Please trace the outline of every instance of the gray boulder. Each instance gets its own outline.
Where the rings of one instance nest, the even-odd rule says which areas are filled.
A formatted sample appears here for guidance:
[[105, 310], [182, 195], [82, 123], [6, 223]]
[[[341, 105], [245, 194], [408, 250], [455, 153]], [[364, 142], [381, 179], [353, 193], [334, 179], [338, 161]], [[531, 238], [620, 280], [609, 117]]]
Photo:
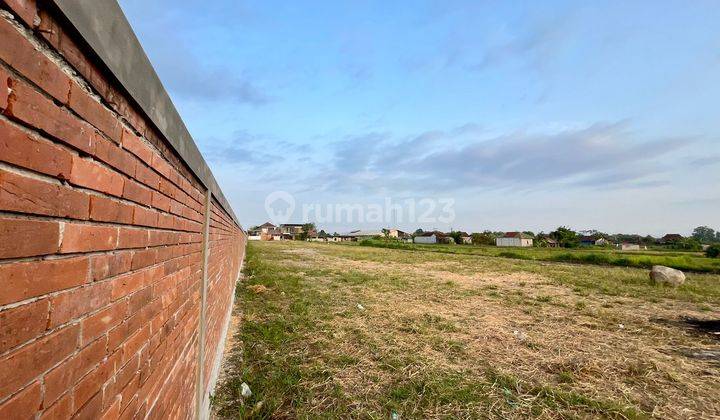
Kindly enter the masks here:
[[664, 284], [672, 286], [677, 287], [683, 284], [685, 280], [685, 276], [683, 272], [669, 267], [657, 265], [653, 266], [650, 272], [650, 277], [651, 281], [655, 284]]

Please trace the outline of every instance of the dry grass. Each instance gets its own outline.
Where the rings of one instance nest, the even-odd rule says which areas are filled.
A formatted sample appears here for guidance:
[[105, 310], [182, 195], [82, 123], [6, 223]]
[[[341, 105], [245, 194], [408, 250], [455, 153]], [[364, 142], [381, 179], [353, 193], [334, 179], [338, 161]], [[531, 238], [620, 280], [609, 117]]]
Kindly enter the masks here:
[[[599, 416], [614, 417], [710, 418], [720, 415], [720, 366], [717, 357], [687, 357], [698, 352], [707, 355], [720, 350], [717, 338], [692, 331], [681, 322], [683, 318], [720, 319], [718, 296], [720, 276], [690, 275], [684, 290], [663, 289], [648, 285], [646, 270], [577, 266], [495, 258], [317, 244], [284, 242], [280, 243], [253, 243], [248, 264], [250, 289], [264, 288], [262, 294], [240, 287], [237, 315], [243, 318], [230, 359], [233, 373], [226, 375], [216, 401], [217, 413], [224, 417], [339, 417], [386, 418], [393, 411], [406, 418], [548, 417], [555, 418]], [[237, 397], [240, 382], [248, 382], [255, 393], [249, 402]]]

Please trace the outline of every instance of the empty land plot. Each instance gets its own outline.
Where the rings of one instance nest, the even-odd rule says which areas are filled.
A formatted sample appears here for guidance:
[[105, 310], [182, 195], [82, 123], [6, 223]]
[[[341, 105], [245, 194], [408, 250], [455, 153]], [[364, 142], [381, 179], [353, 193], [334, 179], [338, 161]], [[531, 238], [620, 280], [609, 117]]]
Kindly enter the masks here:
[[[659, 418], [717, 417], [720, 413], [720, 346], [713, 322], [720, 318], [720, 275], [689, 273], [686, 284], [677, 289], [650, 286], [645, 269], [589, 266], [467, 255], [300, 242], [250, 243], [243, 282], [237, 289], [236, 321], [238, 326], [227, 355], [224, 370], [214, 401], [214, 411], [221, 417], [280, 417], [386, 418], [396, 412], [401, 418], [436, 418], [521, 417], [570, 418], [576, 417]], [[241, 383], [248, 383], [254, 394], [244, 400], [240, 395]]]

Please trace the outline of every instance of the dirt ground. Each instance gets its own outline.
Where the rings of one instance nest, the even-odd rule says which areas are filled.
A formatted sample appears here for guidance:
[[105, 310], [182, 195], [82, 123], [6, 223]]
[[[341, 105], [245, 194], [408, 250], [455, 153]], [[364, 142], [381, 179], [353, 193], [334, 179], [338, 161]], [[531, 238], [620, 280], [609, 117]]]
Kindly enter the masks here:
[[[717, 290], [720, 276], [690, 275], [685, 290], [665, 290], [648, 284], [645, 270], [531, 262], [489, 257], [447, 255], [339, 245], [286, 242], [251, 244], [262, 266], [249, 261], [250, 275], [239, 299], [237, 342], [231, 346], [236, 356], [235, 380], [223, 380], [220, 416], [238, 412], [244, 416], [297, 417], [332, 416], [385, 417], [394, 413], [407, 418], [545, 417], [549, 418], [602, 417], [714, 418], [720, 415], [720, 342], [717, 335], [693, 328], [689, 320], [711, 321], [720, 318]], [[263, 325], [277, 321], [272, 309], [286, 311], [281, 320], [293, 326], [293, 332], [278, 349], [299, 354], [297, 387], [275, 392], [273, 383], [256, 377], [279, 374], [266, 366], [287, 356], [263, 355], [256, 347], [272, 352], [275, 342], [257, 343], [248, 351], [248, 340], [264, 339], [245, 328], [245, 324]], [[242, 376], [263, 388], [252, 411], [247, 409], [250, 402], [231, 396]], [[267, 358], [262, 364], [240, 359]]]

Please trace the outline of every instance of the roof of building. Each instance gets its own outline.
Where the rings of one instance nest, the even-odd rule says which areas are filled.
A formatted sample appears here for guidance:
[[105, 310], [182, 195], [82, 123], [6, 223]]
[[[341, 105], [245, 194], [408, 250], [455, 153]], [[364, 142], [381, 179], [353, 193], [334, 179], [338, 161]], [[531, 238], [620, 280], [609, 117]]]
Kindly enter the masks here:
[[259, 228], [268, 227], [275, 228], [276, 226], [270, 222], [265, 222], [265, 223], [257, 227]]
[[447, 236], [445, 233], [437, 231], [427, 231], [416, 235], [414, 236], [429, 237], [433, 235], [434, 235], [439, 238], [442, 238]]
[[381, 231], [373, 230], [354, 230], [356, 231], [351, 231], [344, 235], [347, 236], [382, 236], [385, 234]]
[[662, 237], [663, 240], [677, 240], [684, 239], [684, 237], [682, 235], [678, 234], [667, 234]]
[[522, 232], [506, 232], [503, 237], [504, 238], [511, 238], [530, 239], [534, 239], [529, 235]]

